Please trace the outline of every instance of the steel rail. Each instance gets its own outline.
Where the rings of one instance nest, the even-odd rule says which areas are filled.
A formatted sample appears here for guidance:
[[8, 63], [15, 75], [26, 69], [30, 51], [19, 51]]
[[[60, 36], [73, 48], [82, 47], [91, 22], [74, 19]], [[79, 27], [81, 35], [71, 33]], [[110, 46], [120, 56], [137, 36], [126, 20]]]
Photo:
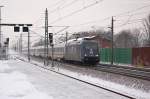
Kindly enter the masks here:
[[98, 65], [98, 66], [93, 68], [93, 69], [102, 71], [107, 72], [118, 74], [131, 77], [138, 78], [145, 80], [146, 80], [150, 81], [150, 70], [148, 69], [143, 69], [130, 67], [120, 66], [110, 65], [106, 65], [102, 64], [104, 65]]

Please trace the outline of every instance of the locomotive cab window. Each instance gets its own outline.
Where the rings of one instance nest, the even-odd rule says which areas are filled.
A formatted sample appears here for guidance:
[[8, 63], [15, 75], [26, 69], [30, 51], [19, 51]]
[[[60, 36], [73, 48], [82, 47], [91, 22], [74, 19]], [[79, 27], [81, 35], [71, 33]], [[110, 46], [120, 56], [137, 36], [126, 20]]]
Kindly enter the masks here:
[[98, 47], [97, 43], [91, 42], [89, 43], [85, 43], [83, 47], [84, 51], [84, 53], [85, 55], [83, 56], [98, 56]]

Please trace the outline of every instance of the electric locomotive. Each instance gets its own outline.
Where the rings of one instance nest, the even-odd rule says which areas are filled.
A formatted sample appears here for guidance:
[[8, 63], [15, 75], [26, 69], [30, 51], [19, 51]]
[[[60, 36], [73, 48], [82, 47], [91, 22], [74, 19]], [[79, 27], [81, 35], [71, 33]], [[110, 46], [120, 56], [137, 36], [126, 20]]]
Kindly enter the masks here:
[[[67, 41], [67, 43], [63, 43], [55, 45], [54, 44], [53, 54], [53, 58], [56, 60], [62, 60], [78, 62], [92, 64], [97, 64], [99, 61], [99, 52], [98, 43], [96, 41], [90, 40], [87, 38], [77, 38], [79, 39], [75, 39]], [[31, 48], [30, 53], [31, 55], [36, 56], [44, 57], [45, 53], [44, 55], [44, 46], [39, 46], [37, 47]], [[49, 52], [48, 57], [51, 58], [52, 58], [52, 49], [50, 45], [49, 48]], [[28, 49], [24, 50], [27, 54], [27, 50]]]
[[64, 58], [66, 60], [76, 61], [84, 63], [88, 63], [95, 64], [99, 62], [99, 54], [98, 43], [96, 41], [90, 40], [87, 38], [78, 38], [80, 39], [68, 41], [65, 47], [65, 51]]

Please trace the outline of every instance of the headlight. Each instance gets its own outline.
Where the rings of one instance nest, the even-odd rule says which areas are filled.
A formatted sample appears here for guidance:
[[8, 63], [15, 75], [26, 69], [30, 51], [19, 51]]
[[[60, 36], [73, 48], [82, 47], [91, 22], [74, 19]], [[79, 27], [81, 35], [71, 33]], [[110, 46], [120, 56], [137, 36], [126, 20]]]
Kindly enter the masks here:
[[87, 56], [87, 54], [83, 55], [86, 56]]
[[98, 54], [94, 55], [97, 56], [98, 56]]

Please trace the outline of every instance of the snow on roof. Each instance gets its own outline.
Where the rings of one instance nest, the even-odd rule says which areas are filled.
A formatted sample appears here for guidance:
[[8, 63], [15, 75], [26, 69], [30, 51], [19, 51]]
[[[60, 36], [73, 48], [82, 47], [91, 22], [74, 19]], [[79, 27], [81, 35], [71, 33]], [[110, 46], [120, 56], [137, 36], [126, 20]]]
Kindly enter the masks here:
[[77, 41], [90, 40], [96, 36], [88, 36], [90, 37], [85, 37], [74, 39], [68, 40], [67, 42]]

